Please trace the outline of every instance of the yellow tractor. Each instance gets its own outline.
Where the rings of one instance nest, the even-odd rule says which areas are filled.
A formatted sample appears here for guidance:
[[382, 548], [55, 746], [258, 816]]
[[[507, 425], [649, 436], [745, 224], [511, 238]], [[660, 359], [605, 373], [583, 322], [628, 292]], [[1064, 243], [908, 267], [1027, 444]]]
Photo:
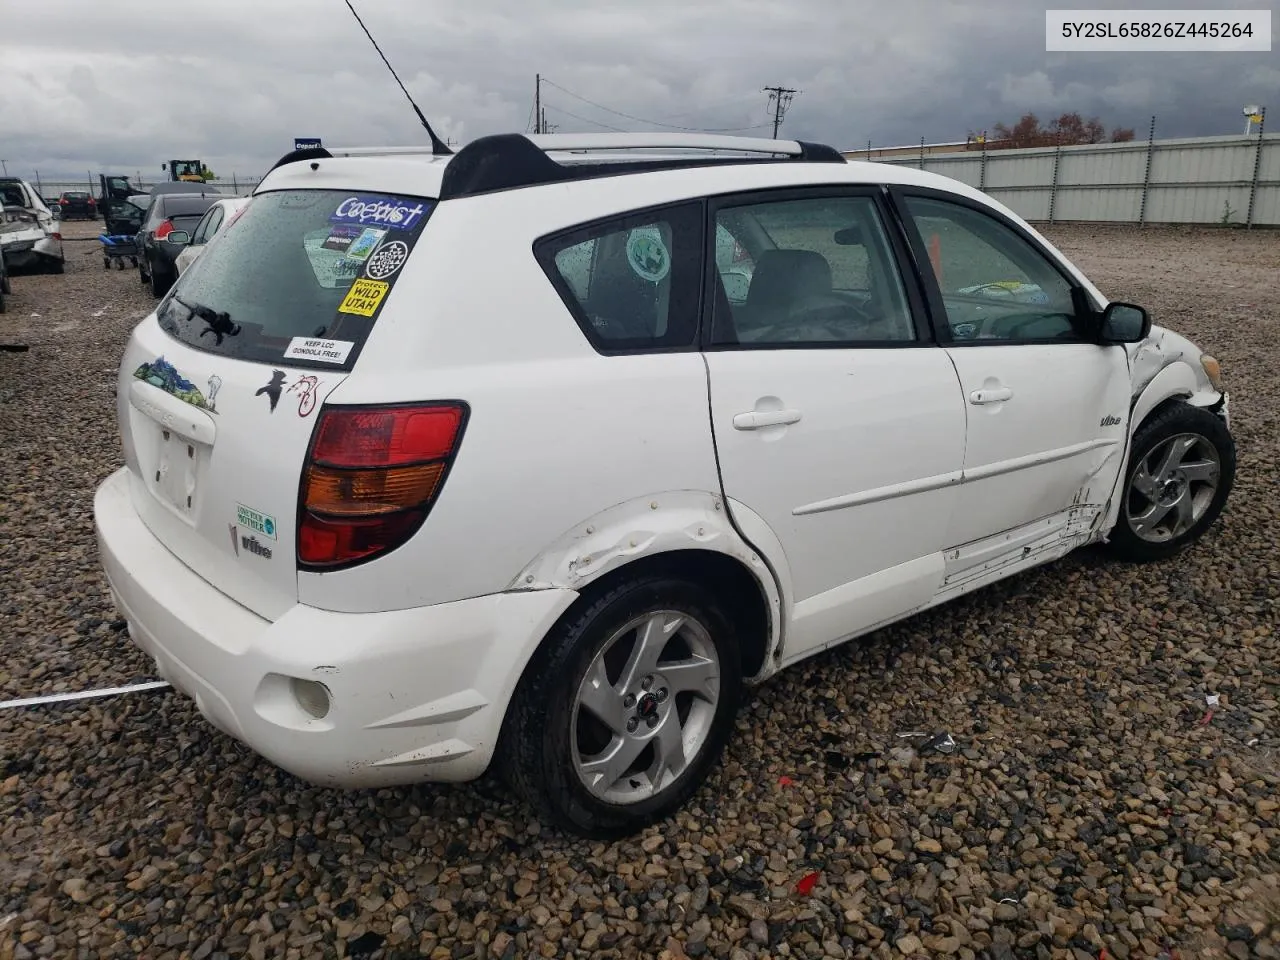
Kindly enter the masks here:
[[205, 168], [201, 160], [171, 160], [166, 164], [162, 164], [162, 169], [168, 169], [170, 181], [204, 182], [205, 178], [204, 174]]

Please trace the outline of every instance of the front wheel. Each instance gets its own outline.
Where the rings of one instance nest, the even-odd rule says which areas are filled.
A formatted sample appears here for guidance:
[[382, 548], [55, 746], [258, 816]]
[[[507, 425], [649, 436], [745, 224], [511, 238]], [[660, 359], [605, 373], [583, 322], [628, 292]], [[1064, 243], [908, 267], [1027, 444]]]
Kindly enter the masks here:
[[1178, 400], [1138, 428], [1135, 435], [1124, 485], [1122, 509], [1109, 544], [1114, 553], [1125, 560], [1143, 562], [1167, 558], [1199, 539], [1220, 515], [1233, 484], [1236, 465], [1235, 443], [1226, 426], [1215, 414]]
[[528, 667], [513, 698], [504, 727], [502, 766], [514, 791], [531, 801], [541, 816], [578, 835], [603, 841], [629, 835], [677, 811], [701, 784], [723, 752], [741, 696], [741, 666], [731, 622], [713, 595], [695, 584], [660, 576], [643, 576], [613, 587], [556, 626]]

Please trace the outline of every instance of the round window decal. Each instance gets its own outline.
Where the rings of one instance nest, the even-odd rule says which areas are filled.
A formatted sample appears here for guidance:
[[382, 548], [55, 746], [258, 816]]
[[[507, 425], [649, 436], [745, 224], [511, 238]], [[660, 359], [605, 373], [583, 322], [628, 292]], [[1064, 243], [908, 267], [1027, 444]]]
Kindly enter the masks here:
[[646, 280], [657, 283], [666, 277], [670, 269], [670, 255], [665, 244], [656, 229], [649, 228], [632, 231], [628, 238], [627, 245], [628, 262], [635, 273]]
[[408, 255], [408, 245], [399, 239], [382, 245], [370, 258], [366, 268], [366, 277], [377, 280], [383, 280], [395, 274], [403, 265]]

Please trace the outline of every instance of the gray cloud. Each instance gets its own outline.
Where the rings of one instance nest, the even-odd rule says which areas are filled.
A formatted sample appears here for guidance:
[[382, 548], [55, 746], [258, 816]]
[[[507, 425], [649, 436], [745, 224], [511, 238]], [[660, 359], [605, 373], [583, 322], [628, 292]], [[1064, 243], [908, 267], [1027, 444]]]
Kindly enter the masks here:
[[[769, 135], [764, 85], [778, 83], [798, 88], [782, 133], [848, 148], [956, 139], [1032, 110], [1045, 118], [1070, 109], [1145, 131], [1150, 114], [1158, 115], [1158, 136], [1236, 133], [1243, 102], [1269, 102], [1280, 113], [1280, 76], [1272, 54], [1046, 54], [1043, 9], [1019, 0], [900, 0], [892, 4], [824, 0], [619, 3], [612, 0], [485, 0], [484, 4], [353, 1], [439, 133], [460, 142], [488, 133], [525, 129], [531, 114], [535, 72], [544, 73], [547, 118], [561, 130], [736, 128], [749, 135]], [[86, 5], [81, 0], [42, 0], [40, 21], [0, 34], [2, 151], [11, 172], [50, 178], [106, 169], [159, 175], [162, 161], [198, 156], [221, 174], [257, 175], [291, 147], [293, 136], [320, 136], [330, 143], [420, 144], [424, 139], [412, 111], [340, 0], [226, 0], [194, 17], [177, 7], [138, 0]], [[1240, 3], [1165, 3], [1159, 6], [1235, 8]], [[665, 121], [661, 128], [621, 116], [579, 98], [634, 117]], [[1094, 1], [1091, 6], [1118, 10], [1137, 4]]]

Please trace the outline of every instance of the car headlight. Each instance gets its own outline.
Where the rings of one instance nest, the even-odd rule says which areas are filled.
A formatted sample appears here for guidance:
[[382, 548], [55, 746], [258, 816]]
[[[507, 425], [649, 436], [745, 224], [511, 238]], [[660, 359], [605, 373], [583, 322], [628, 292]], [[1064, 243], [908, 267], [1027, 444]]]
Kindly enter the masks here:
[[1205, 354], [1200, 357], [1200, 362], [1203, 369], [1214, 389], [1221, 392], [1222, 388], [1222, 380], [1219, 360], [1209, 355]]

